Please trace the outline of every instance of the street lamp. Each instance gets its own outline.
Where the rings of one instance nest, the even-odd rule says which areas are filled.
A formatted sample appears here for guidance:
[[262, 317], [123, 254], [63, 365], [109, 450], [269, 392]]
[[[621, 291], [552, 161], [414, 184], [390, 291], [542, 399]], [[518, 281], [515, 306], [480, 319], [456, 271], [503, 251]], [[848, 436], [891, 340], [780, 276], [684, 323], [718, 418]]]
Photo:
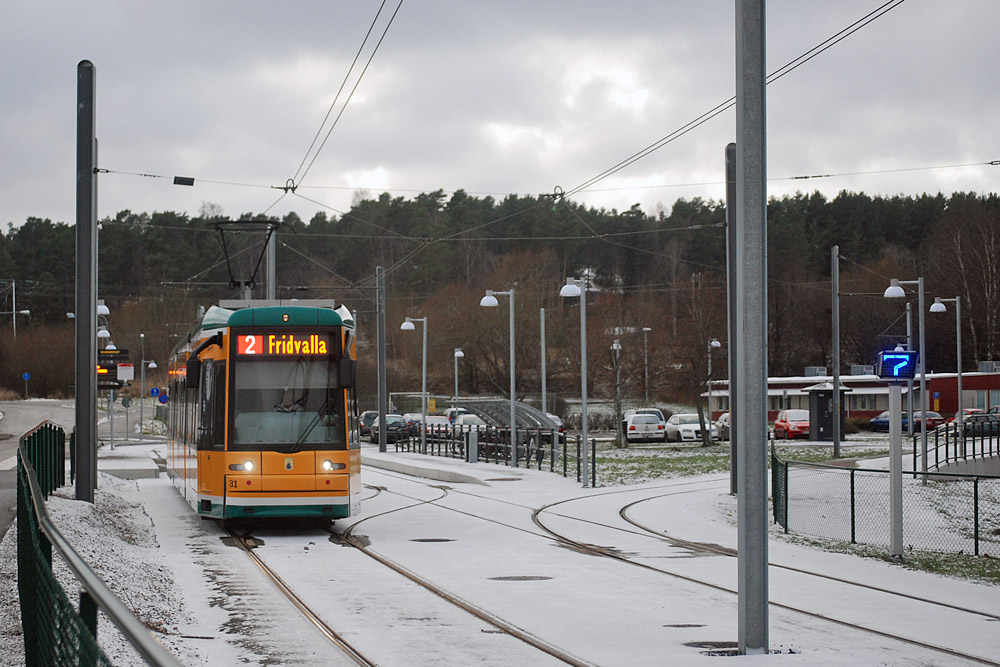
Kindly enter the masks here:
[[421, 322], [423, 326], [422, 367], [421, 402], [421, 454], [427, 454], [426, 441], [426, 431], [427, 395], [426, 387], [427, 369], [427, 317], [417, 318], [406, 317], [404, 321], [399, 328], [404, 331], [411, 331], [415, 330], [414, 322]]
[[621, 446], [625, 445], [624, 433], [621, 415], [620, 380], [620, 358], [622, 347], [619, 340], [615, 338], [611, 347], [613, 365], [615, 373], [615, 407], [616, 429], [618, 440]]
[[648, 366], [648, 334], [651, 330], [650, 326], [642, 328], [644, 344], [644, 402], [648, 407], [649, 401]]
[[924, 311], [924, 279], [920, 276], [917, 280], [901, 281], [894, 278], [890, 280], [890, 285], [884, 292], [884, 298], [905, 298], [905, 292], [902, 285], [918, 285], [918, 311], [919, 345], [918, 367], [920, 375], [920, 405], [921, 427], [921, 471], [926, 473], [928, 462], [927, 458], [928, 450], [926, 423], [926, 372]]
[[960, 300], [960, 296], [952, 298], [945, 298], [935, 297], [935, 303], [930, 306], [929, 311], [932, 313], [940, 313], [947, 312], [946, 302], [955, 302], [956, 324], [956, 344], [957, 366], [957, 420], [959, 433], [964, 433], [963, 424], [963, 416], [962, 391], [963, 391], [961, 331]]
[[6, 311], [0, 312], [0, 315], [5, 315], [9, 314], [12, 315], [13, 338], [16, 339], [16, 316], [19, 314], [29, 316], [31, 311], [27, 309], [18, 310]]
[[515, 323], [514, 316], [515, 297], [514, 288], [507, 291], [500, 291], [486, 290], [485, 296], [481, 299], [480, 306], [485, 307], [497, 307], [499, 303], [495, 296], [508, 296], [510, 305], [509, 320], [510, 350], [509, 349], [510, 383], [510, 432], [511, 454], [514, 467], [518, 467], [517, 449], [515, 444], [516, 438], [516, 409], [515, 386]]
[[567, 298], [580, 297], [581, 372], [581, 398], [582, 420], [582, 433], [583, 445], [581, 462], [584, 488], [589, 488], [588, 455], [588, 421], [587, 398], [587, 370], [586, 283], [582, 280], [577, 280], [573, 278], [566, 278], [566, 284], [560, 289], [560, 296]]
[[454, 394], [453, 407], [457, 407], [458, 391], [458, 359], [465, 356], [463, 351], [459, 348], [455, 348], [453, 353], [454, 359]]

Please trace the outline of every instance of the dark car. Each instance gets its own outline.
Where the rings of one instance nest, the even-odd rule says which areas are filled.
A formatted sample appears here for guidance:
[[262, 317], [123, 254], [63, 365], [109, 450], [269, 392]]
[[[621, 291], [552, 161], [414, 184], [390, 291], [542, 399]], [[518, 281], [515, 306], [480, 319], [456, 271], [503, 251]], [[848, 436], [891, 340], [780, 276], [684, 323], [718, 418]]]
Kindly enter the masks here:
[[[869, 426], [872, 431], [881, 432], [889, 432], [889, 411], [884, 411], [876, 417], [872, 418], [869, 422]], [[945, 420], [938, 412], [930, 411], [926, 411], [927, 425], [927, 430], [932, 430], [943, 424]], [[902, 430], [906, 431], [908, 426], [908, 416], [906, 412], [901, 413], [901, 426]], [[919, 430], [921, 421], [921, 417], [918, 411], [914, 411], [914, 426], [915, 430]]]
[[371, 435], [371, 425], [378, 416], [378, 411], [363, 411], [359, 417], [360, 429], [360, 433], [362, 437]]
[[[409, 435], [407, 423], [401, 415], [395, 414], [386, 415], [386, 443], [393, 443], [407, 438]], [[374, 443], [379, 442], [380, 421], [376, 418], [371, 427], [370, 440]]]
[[996, 435], [1000, 434], [1000, 418], [996, 414], [982, 413], [974, 413], [964, 417], [964, 431], [966, 435], [982, 436], [983, 435]]

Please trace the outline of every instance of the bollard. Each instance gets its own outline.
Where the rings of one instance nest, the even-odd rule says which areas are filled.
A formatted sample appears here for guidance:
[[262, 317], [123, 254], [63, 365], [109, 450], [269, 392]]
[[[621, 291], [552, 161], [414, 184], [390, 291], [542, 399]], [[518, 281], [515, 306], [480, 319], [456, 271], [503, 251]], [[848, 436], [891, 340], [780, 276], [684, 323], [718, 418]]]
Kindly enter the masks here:
[[470, 430], [468, 434], [467, 452], [468, 456], [468, 463], [478, 463], [478, 437], [479, 435], [478, 430]]

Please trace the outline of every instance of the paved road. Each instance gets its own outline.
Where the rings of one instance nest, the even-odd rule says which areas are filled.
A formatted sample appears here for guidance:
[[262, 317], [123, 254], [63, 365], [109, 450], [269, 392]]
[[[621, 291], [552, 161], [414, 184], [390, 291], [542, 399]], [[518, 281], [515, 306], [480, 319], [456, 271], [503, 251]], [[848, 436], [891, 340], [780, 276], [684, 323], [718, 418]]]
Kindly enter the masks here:
[[71, 430], [75, 419], [74, 404], [72, 400], [60, 401], [19, 401], [0, 402], [0, 413], [4, 413], [0, 425], [0, 539], [5, 535], [16, 513], [16, 451], [19, 437], [47, 419], [51, 420], [65, 428], [67, 432]]

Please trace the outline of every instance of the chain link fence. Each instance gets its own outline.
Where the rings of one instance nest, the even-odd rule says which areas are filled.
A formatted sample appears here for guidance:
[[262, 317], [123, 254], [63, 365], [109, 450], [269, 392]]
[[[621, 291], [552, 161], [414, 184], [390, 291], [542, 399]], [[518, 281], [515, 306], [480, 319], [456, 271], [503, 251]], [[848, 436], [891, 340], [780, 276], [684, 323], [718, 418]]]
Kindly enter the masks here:
[[[772, 490], [774, 518], [788, 532], [888, 548], [890, 539], [889, 487], [890, 471], [781, 460], [772, 449]], [[903, 477], [903, 546], [918, 550], [1000, 557], [1000, 476], [906, 472]]]

